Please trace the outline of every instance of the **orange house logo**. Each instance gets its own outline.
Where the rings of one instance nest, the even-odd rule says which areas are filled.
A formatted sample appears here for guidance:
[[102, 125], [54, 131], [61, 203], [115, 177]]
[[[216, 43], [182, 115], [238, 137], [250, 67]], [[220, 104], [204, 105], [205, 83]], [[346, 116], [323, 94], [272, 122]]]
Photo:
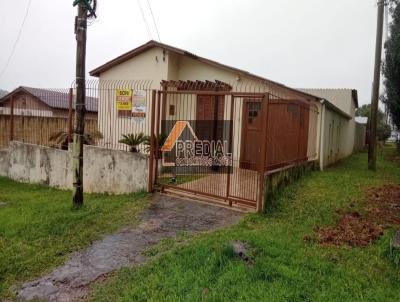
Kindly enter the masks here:
[[168, 152], [172, 150], [185, 129], [188, 128], [188, 129], [193, 136], [195, 141], [199, 140], [198, 139], [193, 129], [188, 121], [177, 121], [174, 126], [170, 133], [161, 149], [162, 152]]
[[[166, 162], [166, 156], [163, 156], [163, 166], [178, 166], [182, 167], [189, 166], [232, 166], [233, 161], [232, 158], [232, 153], [227, 152], [228, 148], [228, 141], [220, 139], [212, 140], [200, 140], [197, 136], [189, 121], [177, 121], [174, 125], [165, 142], [160, 150], [164, 153], [169, 153], [169, 155], [173, 155], [174, 161], [172, 162]], [[193, 138], [184, 140], [180, 139], [186, 129]], [[175, 149], [175, 155], [170, 153]]]

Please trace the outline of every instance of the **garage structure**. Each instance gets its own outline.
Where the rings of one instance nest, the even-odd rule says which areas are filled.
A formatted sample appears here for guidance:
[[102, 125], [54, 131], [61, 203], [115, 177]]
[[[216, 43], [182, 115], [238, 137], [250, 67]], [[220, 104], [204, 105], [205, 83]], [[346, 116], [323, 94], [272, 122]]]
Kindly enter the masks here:
[[321, 113], [319, 117], [318, 125], [318, 132], [320, 133], [318, 145], [318, 151], [319, 165], [322, 171], [326, 167], [335, 163], [344, 158], [349, 156], [354, 152], [362, 150], [365, 145], [366, 128], [355, 120], [355, 111], [358, 107], [358, 95], [357, 90], [353, 89], [300, 89], [303, 91], [317, 96], [321, 99], [318, 105], [318, 109]]

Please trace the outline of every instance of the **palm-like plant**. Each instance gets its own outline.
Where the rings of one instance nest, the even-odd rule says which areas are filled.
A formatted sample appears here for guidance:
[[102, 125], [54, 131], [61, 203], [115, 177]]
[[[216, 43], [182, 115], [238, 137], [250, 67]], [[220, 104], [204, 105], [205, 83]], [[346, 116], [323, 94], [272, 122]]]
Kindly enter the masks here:
[[[65, 131], [58, 131], [50, 135], [49, 139], [50, 141], [55, 143], [56, 146], [60, 146], [62, 150], [67, 150], [68, 148], [68, 144], [72, 142], [68, 140], [69, 134]], [[83, 134], [83, 144], [89, 145], [93, 145], [96, 144], [96, 140], [104, 138], [101, 132], [96, 130], [94, 131]]]
[[129, 151], [135, 153], [139, 152], [138, 147], [137, 149], [138, 145], [139, 145], [145, 142], [146, 138], [145, 134], [142, 132], [136, 134], [130, 133], [132, 134], [123, 134], [122, 136], [123, 138], [118, 142], [129, 146]]

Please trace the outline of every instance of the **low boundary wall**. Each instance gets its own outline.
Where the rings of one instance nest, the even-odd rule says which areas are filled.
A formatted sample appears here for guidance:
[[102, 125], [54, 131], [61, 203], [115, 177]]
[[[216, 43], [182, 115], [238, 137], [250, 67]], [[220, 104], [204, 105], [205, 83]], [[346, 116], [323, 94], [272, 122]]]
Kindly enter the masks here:
[[264, 183], [264, 210], [267, 210], [271, 208], [271, 204], [275, 194], [282, 188], [288, 184], [297, 180], [308, 171], [315, 169], [318, 165], [318, 163], [314, 161], [310, 161], [306, 163], [296, 164], [282, 168], [274, 170], [268, 171], [265, 176]]
[[[84, 148], [84, 191], [90, 193], [107, 193], [120, 194], [129, 193], [146, 190], [148, 178], [148, 156], [138, 153], [132, 153], [85, 145]], [[54, 187], [64, 189], [72, 189], [71, 152], [58, 149], [23, 143], [14, 141], [10, 143], [8, 149], [0, 150], [0, 176], [6, 176], [17, 181], [29, 183], [41, 183]]]

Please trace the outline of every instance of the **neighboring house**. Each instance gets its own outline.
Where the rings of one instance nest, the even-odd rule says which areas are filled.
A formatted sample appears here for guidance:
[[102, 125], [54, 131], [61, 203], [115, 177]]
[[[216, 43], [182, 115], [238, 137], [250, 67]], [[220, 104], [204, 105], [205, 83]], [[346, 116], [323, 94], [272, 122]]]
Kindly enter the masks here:
[[[245, 71], [222, 64], [196, 55], [184, 50], [154, 41], [151, 41], [116, 58], [91, 71], [90, 75], [99, 78], [100, 84], [114, 81], [121, 83], [123, 89], [124, 80], [149, 80], [151, 84], [146, 88], [155, 89], [187, 91], [194, 90], [257, 92], [279, 92], [279, 97], [289, 100], [300, 100], [310, 104], [317, 103], [319, 98]], [[226, 98], [217, 98], [209, 95], [200, 95], [196, 97], [175, 97], [169, 96], [165, 101], [160, 120], [211, 120], [215, 118], [219, 120], [229, 120], [230, 100]], [[243, 165], [258, 152], [258, 148], [254, 150], [250, 147], [259, 145], [259, 140], [253, 128], [260, 116], [261, 107], [259, 102], [243, 98], [240, 105], [235, 107], [234, 117], [235, 121], [233, 137], [238, 138], [234, 140], [234, 155], [236, 160], [240, 160]], [[106, 89], [101, 88], [99, 94], [100, 103], [99, 110], [99, 129], [104, 135], [104, 145], [118, 148], [118, 141], [123, 134], [142, 131], [149, 135], [150, 114], [146, 114], [146, 120], [140, 126], [134, 127], [133, 122], [127, 121], [127, 116], [118, 112], [109, 92], [105, 93]], [[287, 134], [281, 136], [287, 150], [297, 150], [299, 144], [296, 140], [290, 139], [291, 131], [289, 120], [286, 126]], [[275, 163], [285, 156], [290, 157], [289, 151], [286, 156], [281, 152], [268, 153], [267, 160], [271, 160]], [[304, 159], [309, 155], [315, 156], [316, 150], [310, 150], [316, 146], [310, 145], [303, 156]], [[281, 113], [281, 118], [297, 118], [295, 112]], [[309, 113], [297, 117], [308, 120], [303, 124], [309, 126], [309, 119], [315, 119]], [[116, 122], [117, 127], [111, 127], [108, 121], [111, 116]], [[272, 116], [271, 123], [279, 116]], [[241, 118], [248, 114], [249, 118]], [[303, 137], [307, 139], [308, 133]]]
[[354, 152], [364, 148], [365, 144], [365, 135], [366, 127], [362, 125], [357, 125], [355, 118], [355, 111], [358, 106], [358, 94], [356, 90], [352, 89], [300, 89], [303, 91], [321, 98], [321, 102], [318, 106], [321, 113], [319, 121], [320, 129], [319, 148], [319, 159], [321, 169], [334, 163], [341, 159], [350, 155]]
[[[64, 132], [72, 132], [74, 101], [72, 95], [72, 101], [68, 89], [62, 91], [34, 88], [21, 86], [1, 98], [0, 99], [0, 147], [7, 147], [11, 139], [18, 141], [26, 142], [39, 145], [54, 146], [53, 135]], [[97, 119], [98, 101], [96, 98], [86, 97], [86, 131], [97, 131]], [[72, 107], [70, 111], [70, 104]]]
[[[68, 92], [63, 92], [59, 91], [36, 88], [21, 86], [11, 92], [0, 98], [0, 114], [7, 115], [11, 114], [11, 99], [13, 99], [13, 114], [16, 116], [29, 116], [52, 117], [68, 117], [70, 102], [70, 97]], [[97, 118], [98, 102], [97, 98], [87, 97], [86, 100], [86, 104], [87, 118]]]

